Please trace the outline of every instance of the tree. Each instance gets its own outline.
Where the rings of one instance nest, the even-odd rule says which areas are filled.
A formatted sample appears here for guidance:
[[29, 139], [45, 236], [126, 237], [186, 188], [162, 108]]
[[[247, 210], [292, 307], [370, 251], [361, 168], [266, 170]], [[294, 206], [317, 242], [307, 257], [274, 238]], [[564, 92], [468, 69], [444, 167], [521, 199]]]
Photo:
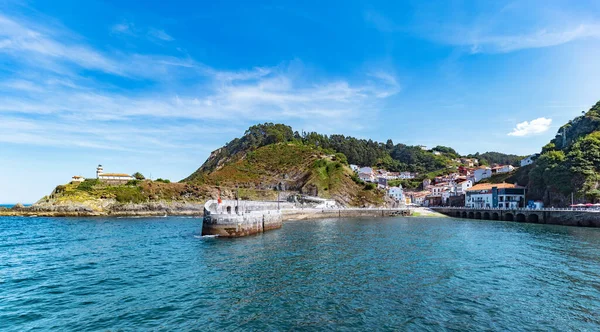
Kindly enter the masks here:
[[596, 189], [592, 190], [591, 190], [586, 193], [587, 198], [589, 199], [591, 203], [596, 203], [597, 201], [600, 197], [600, 190]]
[[144, 175], [139, 172], [137, 172], [132, 175], [136, 180], [143, 180], [145, 179]]

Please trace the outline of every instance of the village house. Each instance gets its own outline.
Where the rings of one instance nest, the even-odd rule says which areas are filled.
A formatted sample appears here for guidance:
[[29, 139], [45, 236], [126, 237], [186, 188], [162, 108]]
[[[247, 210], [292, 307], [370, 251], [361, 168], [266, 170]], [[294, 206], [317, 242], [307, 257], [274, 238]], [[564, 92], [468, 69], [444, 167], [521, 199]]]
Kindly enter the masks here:
[[378, 177], [377, 182], [378, 184], [378, 188], [382, 189], [386, 189], [388, 186], [387, 179], [384, 177]]
[[500, 183], [502, 184], [478, 184], [467, 190], [465, 202], [465, 207], [472, 208], [508, 208], [512, 209], [525, 207], [525, 188], [514, 184]]
[[414, 174], [410, 172], [401, 172], [400, 174], [400, 178], [403, 179], [413, 179], [415, 178], [415, 174]]
[[387, 172], [386, 176], [385, 174], [386, 179], [391, 180], [395, 180], [400, 178], [400, 173], [396, 172]]
[[495, 172], [499, 174], [505, 173], [509, 173], [515, 170], [515, 167], [511, 165], [501, 165], [499, 169]]
[[405, 202], [405, 198], [404, 193], [402, 186], [397, 186], [399, 187], [392, 187], [388, 189], [388, 196], [398, 201], [403, 203]]
[[474, 167], [479, 164], [477, 159], [467, 158], [461, 158], [460, 161], [460, 163], [469, 167]]
[[473, 186], [473, 182], [471, 180], [463, 179], [459, 179], [461, 180], [457, 180], [451, 184], [451, 191], [453, 192], [454, 196], [458, 196], [465, 195], [468, 189], [469, 189]]
[[426, 197], [431, 193], [428, 191], [421, 191], [419, 192], [409, 192], [405, 193], [405, 195], [410, 203], [408, 204], [420, 205], [425, 205], [425, 201]]
[[482, 166], [474, 170], [473, 175], [473, 179], [475, 183], [476, 183], [484, 179], [489, 178], [492, 176], [492, 171], [490, 167]]
[[102, 165], [98, 165], [96, 173], [97, 177], [97, 179], [103, 182], [111, 184], [123, 184], [128, 183], [126, 182], [136, 179], [132, 176], [127, 174], [121, 173], [104, 173]]
[[70, 181], [76, 183], [80, 182], [82, 182], [86, 179], [84, 177], [76, 175], [72, 177], [72, 181]]
[[352, 171], [357, 172], [359, 171], [359, 166], [352, 164], [349, 165]]
[[374, 182], [375, 180], [374, 175], [369, 173], [359, 173], [359, 179], [366, 182]]
[[538, 154], [534, 154], [522, 160], [521, 159], [520, 166], [523, 167], [533, 164], [534, 160], [540, 155]]
[[442, 206], [446, 206], [449, 205], [449, 200], [452, 195], [451, 189], [449, 188], [445, 188], [441, 193], [441, 204]]

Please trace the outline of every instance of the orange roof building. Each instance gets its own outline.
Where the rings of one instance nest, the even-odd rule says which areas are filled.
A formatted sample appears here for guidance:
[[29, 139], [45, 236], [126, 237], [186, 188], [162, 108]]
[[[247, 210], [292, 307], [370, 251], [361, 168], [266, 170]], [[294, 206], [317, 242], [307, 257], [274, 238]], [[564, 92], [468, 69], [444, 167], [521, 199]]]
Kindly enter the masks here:
[[478, 184], [466, 190], [465, 207], [474, 208], [490, 208], [513, 209], [525, 207], [526, 205], [525, 197], [526, 191], [525, 187], [519, 186], [515, 184], [503, 183], [494, 184], [488, 183], [481, 184]]

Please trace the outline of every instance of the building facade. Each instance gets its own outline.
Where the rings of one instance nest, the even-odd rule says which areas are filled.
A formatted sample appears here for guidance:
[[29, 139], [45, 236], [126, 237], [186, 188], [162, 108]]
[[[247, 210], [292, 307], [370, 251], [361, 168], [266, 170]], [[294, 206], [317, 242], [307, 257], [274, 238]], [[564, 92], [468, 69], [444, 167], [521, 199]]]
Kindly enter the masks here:
[[103, 182], [111, 184], [124, 184], [130, 181], [136, 179], [132, 176], [124, 173], [104, 173], [103, 167], [102, 165], [98, 165], [96, 173], [97, 177], [97, 179]]
[[533, 164], [534, 160], [538, 155], [536, 154], [534, 154], [522, 160], [521, 159], [520, 166], [523, 167]]
[[526, 206], [525, 199], [525, 188], [512, 184], [500, 183], [502, 184], [482, 184], [476, 185], [466, 191], [465, 207], [472, 208], [498, 208], [509, 209], [522, 208]]
[[393, 187], [389, 188], [388, 192], [388, 196], [400, 202], [404, 202], [405, 200], [403, 189], [400, 185], [399, 187]]
[[479, 167], [481, 168], [477, 168], [473, 173], [473, 176], [474, 182], [478, 182], [484, 179], [489, 178], [492, 176], [492, 172], [491, 168], [487, 167]]

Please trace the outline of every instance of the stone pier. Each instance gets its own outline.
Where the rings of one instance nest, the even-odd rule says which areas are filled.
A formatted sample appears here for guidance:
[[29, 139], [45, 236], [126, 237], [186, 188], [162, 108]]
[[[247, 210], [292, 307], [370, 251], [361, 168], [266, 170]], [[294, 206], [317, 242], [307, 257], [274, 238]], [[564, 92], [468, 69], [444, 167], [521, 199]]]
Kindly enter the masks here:
[[300, 220], [330, 218], [366, 217], [374, 218], [381, 217], [404, 216], [410, 215], [410, 209], [361, 209], [357, 208], [341, 209], [332, 209], [298, 208], [293, 203], [281, 202], [266, 202], [226, 200], [219, 204], [214, 199], [205, 203], [202, 231], [202, 235], [215, 235], [221, 237], [239, 237], [262, 233], [264, 231], [281, 228], [284, 220]]

